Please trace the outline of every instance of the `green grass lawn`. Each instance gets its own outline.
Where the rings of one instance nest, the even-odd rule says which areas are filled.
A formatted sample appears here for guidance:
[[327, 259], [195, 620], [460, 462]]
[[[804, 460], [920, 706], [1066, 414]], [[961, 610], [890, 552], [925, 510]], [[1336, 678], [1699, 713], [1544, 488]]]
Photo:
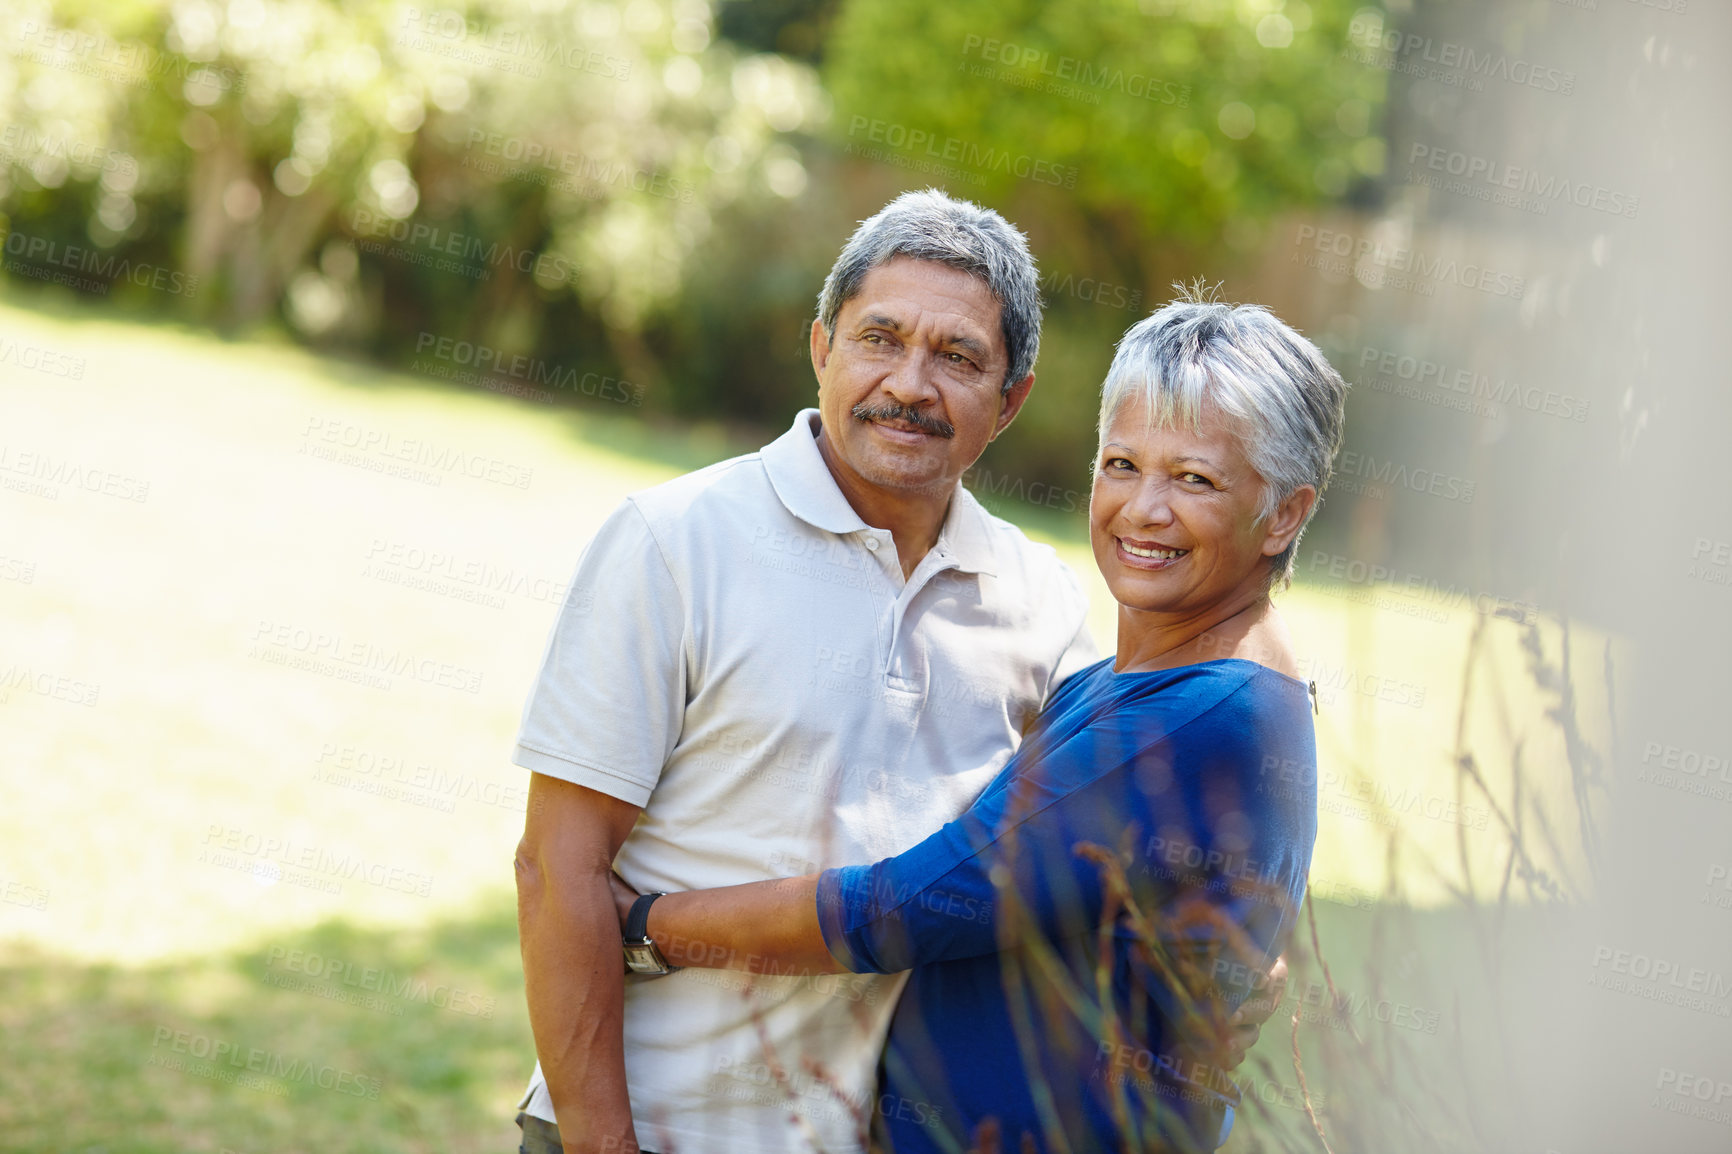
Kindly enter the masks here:
[[[516, 950], [510, 871], [527, 774], [509, 763], [510, 742], [565, 579], [599, 520], [627, 493], [739, 449], [711, 430], [657, 427], [614, 405], [556, 411], [261, 342], [235, 342], [76, 312], [2, 304], [0, 317], [0, 858], [0, 1150], [473, 1151], [514, 1149], [513, 1107], [532, 1063]], [[1410, 956], [1447, 953], [1462, 924], [1454, 893], [1495, 891], [1510, 865], [1510, 837], [1454, 757], [1468, 747], [1506, 816], [1523, 815], [1530, 860], [1567, 886], [1580, 874], [1568, 775], [1561, 736], [1529, 674], [1519, 626], [1490, 621], [1464, 691], [1474, 618], [1382, 591], [1383, 611], [1351, 598], [1363, 589], [1297, 586], [1281, 603], [1324, 691], [1318, 731], [1325, 783], [1314, 872], [1326, 942], [1340, 938], [1337, 979], [1427, 986]], [[1052, 541], [1090, 585], [1097, 638], [1110, 649], [1114, 616], [1077, 527], [999, 509]], [[1604, 715], [1603, 640], [1577, 631], [1571, 659], [1584, 718]], [[26, 368], [6, 355], [6, 340], [83, 359], [81, 380]], [[359, 647], [408, 661], [407, 670], [356, 681], [326, 655]], [[1393, 954], [1367, 929], [1392, 897], [1417, 926]], [[1292, 1081], [1284, 1027], [1258, 1049], [1274, 1079]], [[1526, 637], [1534, 652], [1557, 661], [1559, 634], [1549, 625]], [[502, 590], [475, 597], [474, 574], [505, 575]], [[1301, 1116], [1276, 1103], [1270, 1132]], [[1527, 773], [1513, 794], [1516, 748]]]

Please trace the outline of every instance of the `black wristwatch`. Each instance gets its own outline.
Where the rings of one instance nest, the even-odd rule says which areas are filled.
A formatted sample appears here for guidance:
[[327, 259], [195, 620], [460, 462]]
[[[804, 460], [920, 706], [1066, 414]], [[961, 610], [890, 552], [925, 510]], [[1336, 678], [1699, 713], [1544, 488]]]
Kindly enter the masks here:
[[657, 945], [647, 934], [647, 921], [650, 907], [654, 900], [667, 894], [659, 891], [642, 894], [637, 898], [628, 914], [623, 933], [623, 947], [626, 973], [658, 976], [668, 974], [679, 968], [668, 965]]

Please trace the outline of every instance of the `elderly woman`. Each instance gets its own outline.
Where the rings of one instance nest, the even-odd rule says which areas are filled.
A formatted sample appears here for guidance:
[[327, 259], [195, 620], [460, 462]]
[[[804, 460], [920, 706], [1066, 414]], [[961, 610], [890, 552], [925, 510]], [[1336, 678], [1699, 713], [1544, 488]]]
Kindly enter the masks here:
[[617, 894], [630, 933], [654, 940], [672, 964], [788, 973], [909, 972], [886, 1042], [875, 1114], [878, 1145], [899, 1154], [981, 1148], [1088, 1151], [1216, 1148], [1225, 1138], [1238, 1092], [1223, 1070], [1224, 1023], [1289, 938], [1306, 881], [1316, 831], [1313, 707], [1270, 592], [1289, 581], [1298, 540], [1324, 489], [1342, 432], [1345, 384], [1316, 348], [1261, 307], [1209, 303], [1187, 294], [1131, 328], [1120, 343], [1103, 388], [1090, 512], [1092, 552], [1118, 607], [1117, 653], [1063, 683], [1000, 775], [961, 817], [898, 857], [797, 878], [673, 895]]

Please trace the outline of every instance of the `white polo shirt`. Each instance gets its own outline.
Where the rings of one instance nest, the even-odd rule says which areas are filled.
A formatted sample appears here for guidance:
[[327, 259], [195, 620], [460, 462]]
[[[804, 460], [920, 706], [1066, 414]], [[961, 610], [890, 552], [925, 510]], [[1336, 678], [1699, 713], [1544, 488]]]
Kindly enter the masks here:
[[[514, 762], [645, 807], [615, 866], [636, 889], [675, 891], [731, 885], [881, 859], [912, 846], [958, 815], [1003, 767], [1028, 721], [1060, 680], [1097, 659], [1080, 584], [1049, 547], [1034, 544], [959, 487], [936, 543], [905, 582], [890, 531], [868, 527], [843, 496], [817, 449], [818, 412], [809, 408], [772, 444], [631, 496], [609, 517], [582, 555], [523, 716]], [[690, 968], [662, 978], [626, 978], [625, 1063], [638, 1141], [647, 1150], [703, 1154], [780, 1154], [814, 1148], [857, 1152], [873, 1101], [875, 1066], [903, 975], [758, 976]], [[526, 1099], [529, 1114], [555, 1121], [539, 1064]]]

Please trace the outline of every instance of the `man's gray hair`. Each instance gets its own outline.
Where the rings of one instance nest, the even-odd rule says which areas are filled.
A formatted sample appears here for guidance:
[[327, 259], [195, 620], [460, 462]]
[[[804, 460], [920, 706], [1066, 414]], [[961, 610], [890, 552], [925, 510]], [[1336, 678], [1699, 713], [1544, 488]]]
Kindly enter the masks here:
[[866, 275], [876, 267], [898, 257], [939, 262], [980, 278], [1001, 306], [1000, 323], [1009, 363], [1002, 390], [1007, 391], [1032, 371], [1039, 349], [1042, 318], [1038, 276], [1024, 234], [994, 210], [953, 198], [936, 189], [905, 192], [861, 224], [847, 242], [828, 275], [818, 298], [818, 320], [832, 342], [841, 306], [858, 294]]
[[[1098, 434], [1103, 444], [1112, 420], [1122, 406], [1139, 396], [1154, 427], [1197, 429], [1206, 405], [1221, 413], [1235, 429], [1248, 461], [1267, 484], [1259, 519], [1269, 518], [1285, 499], [1307, 483], [1315, 487], [1320, 499], [1332, 472], [1332, 462], [1343, 437], [1346, 385], [1317, 347], [1261, 306], [1225, 304], [1207, 299], [1204, 289], [1180, 287], [1179, 297], [1129, 329], [1120, 341], [1102, 389]], [[1270, 586], [1290, 584], [1300, 538], [1297, 534], [1285, 551], [1270, 560]]]

